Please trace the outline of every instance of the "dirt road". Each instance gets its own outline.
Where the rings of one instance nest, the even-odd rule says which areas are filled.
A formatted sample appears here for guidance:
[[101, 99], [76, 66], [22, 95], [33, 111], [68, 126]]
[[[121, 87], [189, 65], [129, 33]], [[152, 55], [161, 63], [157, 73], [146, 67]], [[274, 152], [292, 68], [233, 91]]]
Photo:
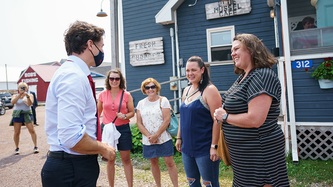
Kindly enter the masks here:
[[[40, 171], [46, 159], [46, 155], [49, 147], [46, 141], [46, 137], [44, 129], [44, 122], [45, 112], [44, 106], [40, 106], [36, 109], [39, 126], [35, 126], [37, 137], [38, 146], [40, 151], [38, 154], [33, 154], [33, 144], [29, 133], [26, 127], [23, 126], [21, 130], [20, 143], [20, 155], [14, 155], [15, 146], [13, 140], [13, 127], [8, 125], [11, 118], [12, 109], [6, 111], [6, 114], [0, 117], [0, 187], [37, 187], [42, 186], [41, 183]], [[134, 168], [134, 187], [149, 187], [154, 186], [153, 178], [149, 170], [140, 170]], [[96, 185], [103, 187], [108, 186], [108, 183], [106, 173], [106, 163], [100, 160], [100, 176]], [[121, 166], [116, 165], [116, 177], [115, 186], [120, 187], [127, 186], [126, 180]], [[172, 186], [167, 172], [162, 172], [162, 184], [167, 187]], [[182, 182], [179, 186], [186, 186], [186, 183]]]

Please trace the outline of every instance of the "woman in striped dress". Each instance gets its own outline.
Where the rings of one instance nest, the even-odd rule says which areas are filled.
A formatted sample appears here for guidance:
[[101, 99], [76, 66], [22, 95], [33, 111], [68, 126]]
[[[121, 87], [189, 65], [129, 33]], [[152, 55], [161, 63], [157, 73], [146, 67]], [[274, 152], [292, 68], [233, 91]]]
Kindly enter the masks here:
[[231, 162], [234, 174], [233, 187], [272, 187], [270, 186], [279, 187], [289, 186], [286, 166], [285, 151], [285, 142], [283, 133], [277, 122], [280, 111], [281, 86], [279, 80], [272, 67], [275, 63], [274, 57], [257, 37], [251, 34], [239, 34], [234, 38], [231, 51], [235, 67], [235, 73], [240, 75], [235, 82], [223, 97], [224, 104], [223, 108], [217, 109], [214, 114], [216, 119], [223, 122], [222, 126], [231, 157]]

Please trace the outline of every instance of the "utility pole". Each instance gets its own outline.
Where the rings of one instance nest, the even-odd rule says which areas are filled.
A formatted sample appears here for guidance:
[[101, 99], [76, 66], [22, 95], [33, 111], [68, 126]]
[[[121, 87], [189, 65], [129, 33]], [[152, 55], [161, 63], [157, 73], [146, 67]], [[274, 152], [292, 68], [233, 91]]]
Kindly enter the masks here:
[[110, 0], [110, 11], [111, 29], [111, 68], [119, 68], [119, 48], [118, 29], [118, 0]]
[[5, 64], [6, 80], [6, 84], [7, 92], [9, 92], [8, 85], [8, 79], [7, 68], [7, 64]]

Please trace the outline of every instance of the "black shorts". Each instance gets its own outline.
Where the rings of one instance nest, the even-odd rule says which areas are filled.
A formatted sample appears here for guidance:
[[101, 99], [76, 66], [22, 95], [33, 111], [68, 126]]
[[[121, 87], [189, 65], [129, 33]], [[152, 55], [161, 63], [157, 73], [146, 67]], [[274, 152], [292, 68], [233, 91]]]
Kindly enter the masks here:
[[119, 143], [117, 145], [118, 150], [120, 151], [131, 150], [132, 148], [132, 136], [129, 123], [124, 125], [118, 126], [116, 126], [116, 128], [120, 133], [121, 135], [119, 139], [118, 140]]
[[[127, 151], [132, 149], [132, 136], [129, 124], [123, 124], [125, 125], [117, 126], [116, 127], [116, 128], [119, 132], [121, 135], [119, 139], [118, 140], [117, 149], [120, 151]], [[103, 123], [102, 126], [102, 132], [103, 130], [105, 125]]]

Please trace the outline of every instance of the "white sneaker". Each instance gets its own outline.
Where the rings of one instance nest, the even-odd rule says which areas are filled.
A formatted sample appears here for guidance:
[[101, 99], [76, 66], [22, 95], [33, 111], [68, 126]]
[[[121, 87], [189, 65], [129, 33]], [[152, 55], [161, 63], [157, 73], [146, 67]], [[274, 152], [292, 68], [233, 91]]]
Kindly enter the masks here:
[[19, 153], [19, 148], [16, 148], [15, 151], [15, 155], [19, 155], [20, 151]]
[[39, 153], [38, 147], [34, 147], [33, 152], [34, 154]]

